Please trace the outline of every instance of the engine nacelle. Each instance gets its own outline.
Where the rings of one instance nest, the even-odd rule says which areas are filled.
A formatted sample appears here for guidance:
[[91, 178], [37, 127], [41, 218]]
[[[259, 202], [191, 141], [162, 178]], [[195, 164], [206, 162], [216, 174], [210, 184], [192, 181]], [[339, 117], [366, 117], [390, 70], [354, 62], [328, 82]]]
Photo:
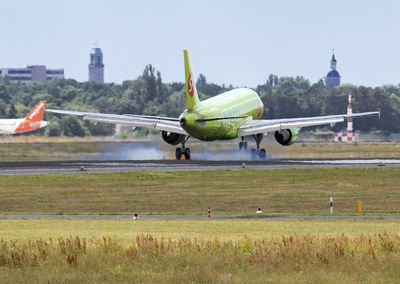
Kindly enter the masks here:
[[284, 129], [275, 132], [275, 138], [278, 143], [284, 146], [288, 146], [291, 145], [296, 142], [296, 141], [298, 137], [298, 129], [294, 129], [296, 128], [292, 129]]
[[172, 145], [176, 145], [183, 142], [185, 140], [186, 136], [181, 134], [174, 133], [172, 132], [162, 131], [162, 137], [165, 142]]

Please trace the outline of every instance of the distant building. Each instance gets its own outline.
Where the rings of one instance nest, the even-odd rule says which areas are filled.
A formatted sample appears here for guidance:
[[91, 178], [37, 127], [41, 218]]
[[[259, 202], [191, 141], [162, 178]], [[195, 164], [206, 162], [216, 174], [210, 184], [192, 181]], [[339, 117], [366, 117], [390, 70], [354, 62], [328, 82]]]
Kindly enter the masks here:
[[101, 49], [96, 47], [97, 48], [93, 48], [90, 54], [90, 63], [88, 67], [89, 67], [89, 81], [93, 81], [101, 83], [104, 83], [104, 72], [103, 55]]
[[327, 75], [325, 79], [325, 82], [327, 87], [332, 89], [333, 88], [340, 85], [340, 75], [336, 69], [336, 64], [337, 62], [335, 58], [335, 56], [333, 53], [331, 61], [331, 70]]
[[9, 78], [11, 82], [25, 82], [40, 81], [40, 82], [58, 79], [64, 79], [64, 69], [48, 69], [43, 65], [32, 65], [25, 68], [0, 68], [0, 76]]

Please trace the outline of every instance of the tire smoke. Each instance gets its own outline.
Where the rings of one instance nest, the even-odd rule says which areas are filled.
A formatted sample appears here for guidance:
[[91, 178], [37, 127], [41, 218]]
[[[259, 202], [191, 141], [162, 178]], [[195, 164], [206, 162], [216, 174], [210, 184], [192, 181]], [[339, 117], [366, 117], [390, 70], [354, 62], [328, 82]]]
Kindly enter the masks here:
[[115, 143], [107, 143], [105, 147], [104, 147], [99, 155], [95, 155], [94, 159], [99, 160], [162, 160], [167, 159], [166, 154], [155, 144], [147, 142], [117, 142]]

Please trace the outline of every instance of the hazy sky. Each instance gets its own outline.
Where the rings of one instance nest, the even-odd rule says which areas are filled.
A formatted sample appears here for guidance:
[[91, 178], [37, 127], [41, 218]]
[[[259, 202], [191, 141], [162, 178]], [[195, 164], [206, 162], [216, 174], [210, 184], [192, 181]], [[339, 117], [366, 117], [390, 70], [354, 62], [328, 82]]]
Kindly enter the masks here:
[[347, 0], [325, 1], [255, 1], [214, 0], [190, 1], [142, 0], [138, 1], [74, 0], [65, 1], [49, 0], [5, 1], [0, 2], [1, 35], [0, 54], [0, 67], [22, 67], [33, 64], [43, 64], [51, 68], [64, 68], [66, 77], [85, 82], [88, 78], [89, 53], [96, 41], [103, 52], [104, 56], [106, 82], [121, 82], [127, 79], [134, 79], [141, 75], [146, 64], [150, 63], [161, 72], [164, 82], [184, 81], [183, 49], [189, 49], [195, 76], [202, 72], [209, 82], [229, 85], [254, 87], [265, 82], [268, 74], [273, 73], [279, 76], [303, 76], [313, 83], [324, 77], [329, 70], [333, 46], [338, 63], [337, 68], [342, 77], [342, 83], [371, 86], [400, 83], [400, 1], [353, 1]]

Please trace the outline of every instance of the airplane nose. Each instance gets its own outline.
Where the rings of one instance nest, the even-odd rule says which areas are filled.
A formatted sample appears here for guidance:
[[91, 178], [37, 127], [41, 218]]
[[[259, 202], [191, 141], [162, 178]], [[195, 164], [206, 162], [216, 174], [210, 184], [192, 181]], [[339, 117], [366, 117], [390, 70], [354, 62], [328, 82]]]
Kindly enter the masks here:
[[183, 126], [186, 124], [186, 118], [184, 117], [183, 116], [180, 120], [180, 125]]

